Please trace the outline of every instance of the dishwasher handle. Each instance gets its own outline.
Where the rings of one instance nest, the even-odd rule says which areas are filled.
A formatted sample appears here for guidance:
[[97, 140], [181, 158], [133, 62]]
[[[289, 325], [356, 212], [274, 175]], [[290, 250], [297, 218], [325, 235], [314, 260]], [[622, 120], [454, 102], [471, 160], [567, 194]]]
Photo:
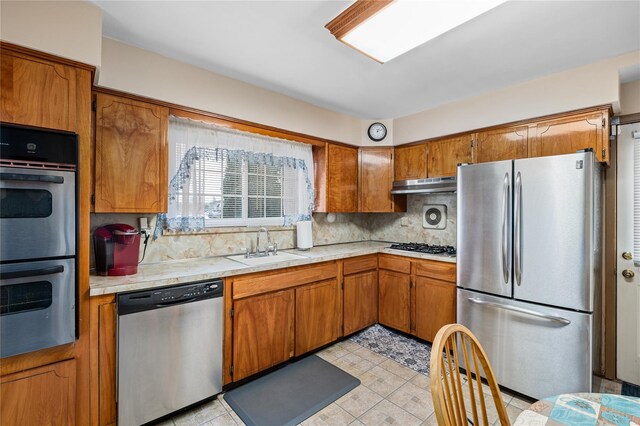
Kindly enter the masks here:
[[118, 315], [121, 316], [156, 309], [161, 309], [183, 304], [192, 303], [203, 300], [218, 298], [222, 298], [224, 291], [224, 284], [222, 280], [208, 280], [184, 284], [177, 286], [127, 293], [118, 295]]
[[184, 303], [189, 303], [198, 300], [195, 296], [193, 298], [166, 302], [157, 304], [154, 306], [157, 308], [162, 308]]

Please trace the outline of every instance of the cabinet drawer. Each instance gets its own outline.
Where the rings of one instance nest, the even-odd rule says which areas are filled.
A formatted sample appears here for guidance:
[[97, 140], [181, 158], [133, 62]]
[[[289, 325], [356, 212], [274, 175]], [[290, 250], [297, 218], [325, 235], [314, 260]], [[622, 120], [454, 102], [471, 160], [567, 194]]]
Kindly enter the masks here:
[[456, 264], [434, 261], [421, 260], [416, 262], [416, 275], [424, 277], [432, 278], [453, 283], [456, 283]]
[[333, 278], [337, 276], [337, 262], [327, 262], [316, 265], [297, 267], [284, 269], [263, 273], [246, 275], [233, 279], [233, 300], [255, 295], [289, 288], [301, 285]]
[[411, 261], [403, 258], [383, 255], [379, 259], [379, 268], [398, 272], [408, 274], [410, 274], [411, 270]]
[[377, 255], [371, 255], [369, 256], [365, 256], [344, 260], [343, 265], [343, 274], [348, 275], [360, 272], [366, 271], [373, 270], [377, 268]]

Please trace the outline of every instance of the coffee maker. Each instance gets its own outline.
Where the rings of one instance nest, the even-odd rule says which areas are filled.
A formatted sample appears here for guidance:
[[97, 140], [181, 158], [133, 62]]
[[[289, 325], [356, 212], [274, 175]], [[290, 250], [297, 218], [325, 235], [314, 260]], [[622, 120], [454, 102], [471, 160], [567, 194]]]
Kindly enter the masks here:
[[137, 273], [140, 243], [140, 233], [132, 226], [125, 224], [110, 224], [96, 229], [94, 233], [94, 246], [96, 265], [96, 271], [99, 275], [108, 276], [115, 276], [132, 275]]

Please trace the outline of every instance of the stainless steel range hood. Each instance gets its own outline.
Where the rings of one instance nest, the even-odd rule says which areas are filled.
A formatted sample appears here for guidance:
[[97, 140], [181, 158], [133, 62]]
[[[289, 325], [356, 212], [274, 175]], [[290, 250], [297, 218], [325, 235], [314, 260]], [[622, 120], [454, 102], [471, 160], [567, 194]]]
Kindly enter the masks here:
[[455, 192], [457, 188], [457, 183], [455, 175], [454, 177], [433, 178], [409, 180], [398, 181], [394, 181], [391, 194], [419, 194], [440, 193]]

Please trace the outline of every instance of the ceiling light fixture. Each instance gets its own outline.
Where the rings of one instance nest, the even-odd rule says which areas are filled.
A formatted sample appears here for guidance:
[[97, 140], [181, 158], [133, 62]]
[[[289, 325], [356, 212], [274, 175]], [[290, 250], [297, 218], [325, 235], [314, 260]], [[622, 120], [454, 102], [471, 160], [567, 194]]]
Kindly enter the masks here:
[[507, 0], [443, 0], [358, 0], [325, 26], [338, 40], [379, 62], [384, 63], [474, 18], [506, 1]]

